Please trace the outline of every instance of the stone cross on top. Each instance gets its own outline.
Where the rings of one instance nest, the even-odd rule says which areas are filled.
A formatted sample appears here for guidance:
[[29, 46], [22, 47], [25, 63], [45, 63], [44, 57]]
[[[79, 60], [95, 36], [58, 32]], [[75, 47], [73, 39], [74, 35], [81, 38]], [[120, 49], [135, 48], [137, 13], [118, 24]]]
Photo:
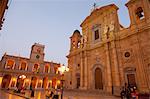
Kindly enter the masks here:
[[93, 8], [95, 11], [96, 7], [96, 3], [93, 4]]

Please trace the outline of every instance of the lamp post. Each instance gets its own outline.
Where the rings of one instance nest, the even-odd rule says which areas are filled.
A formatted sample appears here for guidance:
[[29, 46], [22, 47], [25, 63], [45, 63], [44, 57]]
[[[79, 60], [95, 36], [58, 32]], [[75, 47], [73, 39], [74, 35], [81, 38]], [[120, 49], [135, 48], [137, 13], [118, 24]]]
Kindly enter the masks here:
[[58, 70], [60, 72], [61, 76], [61, 85], [62, 83], [61, 90], [62, 90], [61, 93], [62, 91], [61, 95], [61, 99], [63, 99], [63, 84], [65, 80], [63, 80], [64, 73], [69, 71], [69, 68], [63, 65], [59, 67]]

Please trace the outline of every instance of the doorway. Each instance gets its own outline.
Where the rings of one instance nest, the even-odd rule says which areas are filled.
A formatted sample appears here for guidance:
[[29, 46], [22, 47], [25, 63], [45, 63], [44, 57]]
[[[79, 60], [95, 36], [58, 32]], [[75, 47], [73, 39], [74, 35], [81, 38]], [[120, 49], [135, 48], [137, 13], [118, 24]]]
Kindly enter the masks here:
[[127, 76], [128, 84], [132, 86], [136, 86], [135, 74], [127, 74]]
[[77, 78], [77, 90], [80, 86], [80, 78]]
[[37, 77], [33, 77], [31, 78], [31, 82], [30, 87], [31, 85], [33, 89], [34, 87], [35, 89], [37, 81]]
[[95, 71], [95, 89], [103, 89], [102, 74], [102, 72], [100, 68], [96, 68]]
[[43, 79], [43, 83], [42, 88], [46, 88], [45, 89], [47, 88], [48, 78], [49, 77], [44, 77]]
[[2, 84], [1, 87], [4, 88], [8, 88], [10, 83], [11, 77], [11, 75], [4, 75], [2, 80]]

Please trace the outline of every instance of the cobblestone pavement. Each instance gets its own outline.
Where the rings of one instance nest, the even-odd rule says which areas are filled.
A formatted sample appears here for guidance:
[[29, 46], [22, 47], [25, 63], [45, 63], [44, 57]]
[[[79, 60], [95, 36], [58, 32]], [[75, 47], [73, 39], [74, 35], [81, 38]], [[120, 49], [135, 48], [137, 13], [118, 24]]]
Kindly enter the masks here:
[[[82, 91], [70, 90], [66, 90], [68, 91], [64, 91], [63, 98], [64, 99], [121, 99], [119, 97], [115, 97], [115, 96], [108, 95], [102, 92], [100, 92], [94, 91], [96, 92], [88, 91]], [[46, 91], [35, 91], [35, 97], [33, 98], [30, 97], [31, 93], [30, 91], [26, 91], [24, 97], [29, 97], [29, 99], [46, 99]], [[5, 95], [10, 97], [3, 98], [6, 99], [24, 99], [22, 98], [8, 98], [13, 96], [10, 94]], [[59, 99], [60, 99], [60, 93], [59, 95]]]
[[21, 97], [11, 94], [5, 92], [1, 90], [0, 91], [0, 99], [26, 99], [22, 97]]

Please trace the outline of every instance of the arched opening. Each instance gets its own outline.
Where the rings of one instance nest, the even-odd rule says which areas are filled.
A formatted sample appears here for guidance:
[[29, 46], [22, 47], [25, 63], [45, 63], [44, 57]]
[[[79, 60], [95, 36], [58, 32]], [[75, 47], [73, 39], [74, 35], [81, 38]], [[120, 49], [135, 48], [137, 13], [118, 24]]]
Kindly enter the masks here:
[[39, 65], [38, 64], [34, 64], [33, 71], [34, 72], [38, 73], [39, 71]]
[[4, 88], [8, 88], [10, 83], [11, 77], [11, 75], [4, 75], [2, 80], [2, 84], [1, 87]]
[[138, 7], [136, 10], [136, 14], [137, 16], [140, 20], [143, 19], [144, 19], [144, 12], [142, 8], [143, 7]]
[[102, 74], [102, 72], [100, 68], [96, 68], [95, 71], [95, 89], [103, 89]]
[[16, 87], [19, 89], [21, 89], [23, 87], [24, 81], [26, 77], [25, 75], [20, 75], [19, 77], [18, 75]]
[[35, 88], [36, 86], [37, 81], [37, 77], [33, 77], [32, 76], [31, 81], [30, 87]]
[[58, 79], [54, 78], [52, 80], [52, 88], [55, 88], [57, 85], [57, 80]]
[[49, 73], [49, 65], [45, 65], [45, 73]]
[[8, 69], [13, 69], [14, 63], [14, 61], [12, 60], [8, 60], [6, 65], [5, 68]]
[[20, 70], [25, 70], [26, 68], [26, 62], [22, 62], [21, 65]]
[[46, 90], [48, 82], [48, 77], [44, 77], [43, 79], [43, 83], [42, 88], [45, 88]]

